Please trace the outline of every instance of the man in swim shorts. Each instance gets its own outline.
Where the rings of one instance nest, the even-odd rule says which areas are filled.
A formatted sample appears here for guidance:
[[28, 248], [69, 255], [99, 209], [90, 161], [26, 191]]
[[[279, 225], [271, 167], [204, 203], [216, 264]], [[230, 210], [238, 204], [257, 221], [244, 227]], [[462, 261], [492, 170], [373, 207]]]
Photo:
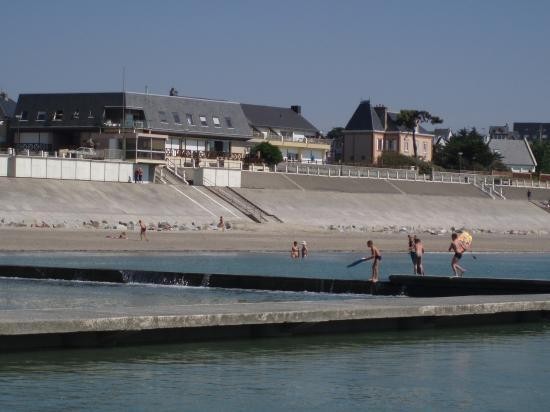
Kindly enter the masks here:
[[372, 274], [370, 279], [373, 283], [378, 282], [379, 272], [379, 265], [382, 258], [380, 251], [376, 246], [375, 248], [373, 241], [369, 240], [367, 244], [371, 251], [371, 257], [365, 257], [364, 260], [373, 260], [372, 269]]
[[466, 270], [460, 266], [458, 263], [462, 256], [465, 251], [464, 247], [458, 240], [458, 235], [454, 232], [451, 237], [452, 237], [452, 241], [449, 247], [449, 251], [454, 253], [451, 263], [451, 266], [455, 277], [461, 277]]

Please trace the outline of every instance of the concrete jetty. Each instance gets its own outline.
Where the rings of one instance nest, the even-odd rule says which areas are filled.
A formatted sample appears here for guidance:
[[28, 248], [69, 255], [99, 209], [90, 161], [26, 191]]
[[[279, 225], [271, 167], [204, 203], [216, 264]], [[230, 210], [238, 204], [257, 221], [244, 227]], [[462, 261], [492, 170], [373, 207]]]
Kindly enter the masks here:
[[46, 307], [37, 310], [19, 309], [0, 311], [0, 351], [46, 348], [88, 347], [151, 343], [182, 342], [207, 340], [288, 336], [331, 333], [369, 332], [378, 330], [430, 328], [485, 324], [490, 323], [550, 320], [550, 294], [541, 295], [477, 296], [433, 298], [379, 298], [327, 301], [275, 302], [196, 305], [180, 305], [99, 309], [50, 308]]

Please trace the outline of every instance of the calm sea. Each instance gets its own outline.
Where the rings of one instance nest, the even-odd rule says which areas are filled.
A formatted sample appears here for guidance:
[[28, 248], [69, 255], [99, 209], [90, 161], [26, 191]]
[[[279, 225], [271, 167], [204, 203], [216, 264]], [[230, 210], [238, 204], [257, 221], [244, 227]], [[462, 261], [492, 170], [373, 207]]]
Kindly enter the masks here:
[[[278, 411], [302, 410], [321, 411], [393, 410], [420, 411], [432, 410], [487, 411], [547, 410], [550, 403], [548, 384], [550, 380], [550, 324], [539, 323], [485, 327], [308, 337], [97, 349], [0, 353], [0, 411], [110, 410], [119, 411], [245, 410]], [[95, 267], [153, 270], [332, 277], [360, 279], [368, 276], [368, 263], [346, 270], [345, 265], [360, 256], [353, 254], [315, 254], [305, 261], [290, 261], [286, 254], [175, 254], [144, 256], [125, 254], [25, 254], [0, 254], [0, 264], [20, 264], [52, 266]], [[0, 278], [0, 310], [57, 306], [81, 307], [153, 305], [161, 303], [193, 303], [317, 299], [341, 299], [334, 295], [230, 290], [148, 285], [118, 285], [83, 282], [43, 281]], [[540, 254], [479, 254], [475, 260], [470, 255], [463, 258], [469, 276], [493, 276], [549, 279], [550, 257]], [[382, 275], [413, 272], [407, 256], [403, 254], [384, 254]], [[429, 274], [450, 274], [448, 254], [428, 254], [425, 267]]]

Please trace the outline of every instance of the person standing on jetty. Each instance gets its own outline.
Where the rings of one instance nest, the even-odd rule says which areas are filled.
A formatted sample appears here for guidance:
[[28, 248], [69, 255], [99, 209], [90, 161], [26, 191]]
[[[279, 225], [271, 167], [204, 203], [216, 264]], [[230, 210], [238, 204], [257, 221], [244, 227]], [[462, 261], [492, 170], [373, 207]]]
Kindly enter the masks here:
[[140, 219], [138, 222], [140, 226], [140, 240], [146, 239], [144, 240], [148, 241], [147, 237], [146, 236], [146, 232], [147, 228], [145, 224]]
[[408, 250], [413, 266], [413, 274], [416, 274], [416, 269], [417, 265], [416, 260], [416, 256], [415, 241], [416, 237], [417, 236], [408, 234]]
[[416, 274], [419, 275], [424, 276], [423, 259], [424, 252], [424, 248], [422, 243], [420, 239], [415, 237], [414, 241], [414, 245], [416, 258], [415, 266]]
[[380, 251], [374, 244], [372, 240], [368, 240], [367, 245], [371, 251], [371, 257], [365, 257], [362, 259], [366, 261], [369, 260], [373, 260], [372, 269], [372, 274], [370, 280], [374, 283], [378, 282], [379, 278], [379, 268], [380, 262], [382, 258]]
[[457, 233], [453, 233], [451, 237], [452, 241], [449, 247], [449, 251], [454, 253], [451, 263], [451, 266], [455, 277], [461, 277], [466, 270], [457, 264], [461, 258], [463, 254], [466, 250], [461, 242], [459, 242]]

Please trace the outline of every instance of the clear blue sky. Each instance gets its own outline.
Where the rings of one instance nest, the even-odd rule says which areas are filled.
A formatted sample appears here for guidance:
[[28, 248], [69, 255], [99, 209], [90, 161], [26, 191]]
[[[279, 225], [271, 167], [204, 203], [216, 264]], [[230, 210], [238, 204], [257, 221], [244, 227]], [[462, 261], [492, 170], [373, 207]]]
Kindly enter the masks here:
[[14, 97], [21, 93], [46, 92], [117, 91], [122, 89], [122, 67], [126, 67], [126, 90], [142, 92], [148, 85], [150, 92], [164, 94], [173, 86], [183, 95], [225, 99], [249, 103], [283, 106], [301, 104], [305, 116], [323, 131], [346, 124], [361, 99], [369, 99], [376, 104], [384, 104], [396, 111], [402, 108], [424, 109], [445, 119], [445, 125], [454, 129], [473, 126], [480, 128], [517, 121], [550, 121], [550, 1], [428, 1], [324, 1], [320, 0], [232, 1], [103, 1], [58, 1], [2, 0], [0, 6], [3, 40], [0, 62], [0, 87]]

